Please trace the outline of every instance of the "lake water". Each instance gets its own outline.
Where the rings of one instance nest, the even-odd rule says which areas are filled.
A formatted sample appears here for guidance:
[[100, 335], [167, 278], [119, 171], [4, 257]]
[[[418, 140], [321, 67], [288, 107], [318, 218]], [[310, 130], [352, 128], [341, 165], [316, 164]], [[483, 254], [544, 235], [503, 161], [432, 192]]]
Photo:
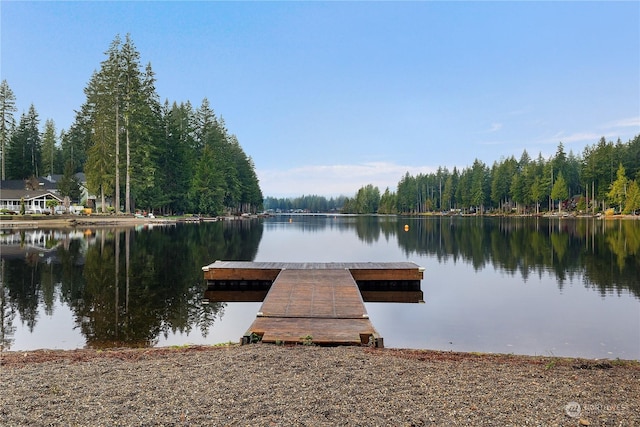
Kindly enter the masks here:
[[254, 320], [261, 303], [201, 303], [205, 285], [201, 268], [216, 260], [303, 262], [379, 262], [412, 261], [426, 269], [422, 283], [424, 304], [366, 303], [367, 312], [387, 347], [601, 358], [640, 359], [640, 221], [614, 221], [593, 219], [444, 217], [407, 218], [367, 216], [291, 215], [252, 220], [130, 228], [95, 228], [71, 231], [52, 230], [3, 231], [2, 237], [0, 307], [4, 314], [0, 334], [5, 350], [57, 349], [156, 346], [237, 342]]

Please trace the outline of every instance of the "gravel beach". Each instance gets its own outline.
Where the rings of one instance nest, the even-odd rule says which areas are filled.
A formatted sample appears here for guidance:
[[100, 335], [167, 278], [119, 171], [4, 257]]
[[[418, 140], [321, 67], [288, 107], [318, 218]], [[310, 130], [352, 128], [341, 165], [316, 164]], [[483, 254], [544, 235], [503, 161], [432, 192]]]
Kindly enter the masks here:
[[605, 361], [557, 358], [350, 347], [281, 346], [258, 344], [243, 346], [189, 347], [144, 349], [5, 352], [0, 355], [0, 426], [221, 426], [236, 425], [277, 426], [281, 425], [436, 426], [462, 425], [469, 426], [640, 426], [640, 364], [636, 361]]

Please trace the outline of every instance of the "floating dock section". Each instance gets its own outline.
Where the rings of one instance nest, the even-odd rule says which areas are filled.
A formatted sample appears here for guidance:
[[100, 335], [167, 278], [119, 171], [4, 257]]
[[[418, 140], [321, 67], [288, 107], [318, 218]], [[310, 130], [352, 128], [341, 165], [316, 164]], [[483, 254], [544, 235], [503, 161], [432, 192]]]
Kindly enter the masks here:
[[205, 298], [214, 301], [264, 301], [255, 320], [242, 338], [243, 343], [259, 341], [273, 343], [310, 343], [322, 345], [367, 345], [383, 347], [383, 339], [373, 327], [363, 302], [422, 302], [423, 296], [420, 286], [424, 269], [411, 262], [381, 263], [286, 263], [217, 261], [202, 268], [208, 284]]

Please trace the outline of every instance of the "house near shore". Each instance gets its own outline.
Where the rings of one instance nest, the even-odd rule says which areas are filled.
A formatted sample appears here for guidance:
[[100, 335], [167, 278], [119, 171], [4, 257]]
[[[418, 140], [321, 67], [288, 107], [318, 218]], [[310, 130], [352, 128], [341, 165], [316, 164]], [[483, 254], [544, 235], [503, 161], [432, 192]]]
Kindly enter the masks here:
[[[35, 179], [25, 180], [8, 180], [0, 181], [0, 210], [6, 210], [10, 212], [20, 212], [21, 200], [24, 200], [25, 208], [25, 212], [30, 213], [48, 213], [47, 202], [51, 200], [55, 200], [62, 206], [64, 197], [60, 196], [58, 189], [58, 182], [62, 179], [63, 175], [49, 175]], [[87, 207], [96, 208], [96, 196], [91, 194], [88, 189], [86, 183], [86, 178], [84, 173], [76, 173], [75, 177], [78, 181], [81, 193], [80, 202]]]
[[48, 212], [47, 203], [53, 200], [60, 204], [63, 202], [63, 198], [59, 196], [58, 191], [54, 183], [44, 179], [39, 179], [30, 181], [20, 180], [8, 180], [0, 181], [0, 211], [6, 211], [14, 213], [19, 213], [23, 204], [26, 213], [41, 213]]

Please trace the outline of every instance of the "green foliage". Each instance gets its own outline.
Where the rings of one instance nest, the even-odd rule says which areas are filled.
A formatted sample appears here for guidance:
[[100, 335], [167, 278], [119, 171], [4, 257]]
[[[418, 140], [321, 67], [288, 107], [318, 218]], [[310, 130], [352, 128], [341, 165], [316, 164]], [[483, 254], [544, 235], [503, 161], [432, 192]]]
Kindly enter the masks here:
[[76, 177], [73, 172], [73, 165], [69, 160], [65, 165], [64, 172], [63, 176], [57, 184], [57, 186], [60, 196], [64, 197], [68, 196], [72, 202], [79, 202], [82, 195], [80, 183]]
[[98, 71], [93, 74], [85, 89], [86, 99], [69, 131], [62, 138], [62, 155], [73, 164], [77, 171], [84, 170], [89, 190], [100, 197], [104, 211], [106, 198], [113, 198], [117, 209], [121, 209], [120, 196], [124, 190], [124, 208], [127, 213], [136, 207], [167, 214], [182, 213], [191, 210], [207, 214], [219, 214], [226, 210], [236, 212], [256, 212], [262, 205], [262, 194], [252, 161], [243, 151], [236, 137], [228, 133], [222, 119], [217, 117], [205, 97], [199, 110], [194, 111], [189, 103], [161, 105], [155, 87], [155, 75], [150, 64], [143, 68], [140, 64], [140, 55], [128, 34], [123, 42], [118, 35], [112, 42]]
[[45, 176], [49, 175], [53, 175], [62, 171], [60, 166], [61, 154], [59, 147], [57, 145], [57, 139], [54, 121], [49, 119], [45, 121], [44, 132], [42, 136], [42, 170], [41, 175]]
[[[542, 209], [550, 209], [549, 199], [566, 201], [581, 194], [592, 204], [604, 204], [608, 200], [623, 208], [624, 212], [632, 212], [638, 209], [626, 208], [630, 200], [635, 200], [635, 192], [628, 193], [632, 181], [627, 179], [626, 196], [622, 197], [625, 181], [617, 178], [616, 169], [621, 163], [628, 175], [640, 181], [640, 135], [626, 143], [618, 141], [615, 145], [602, 138], [594, 145], [586, 147], [581, 156], [576, 156], [573, 152], [565, 153], [563, 143], [559, 143], [555, 156], [545, 160], [541, 154], [533, 161], [525, 150], [518, 162], [512, 157], [494, 163], [491, 170], [476, 158], [471, 168], [465, 168], [460, 174], [455, 168], [451, 174], [446, 168], [439, 168], [437, 173], [413, 176], [407, 173], [398, 181], [396, 206], [398, 212], [411, 214], [427, 211], [458, 209], [465, 211], [482, 211], [486, 208], [508, 213], [517, 206], [519, 213], [537, 213]], [[583, 209], [587, 209], [586, 200], [574, 198], [578, 203], [569, 205], [571, 209], [576, 209], [581, 200]]]
[[567, 185], [562, 172], [559, 172], [558, 176], [553, 185], [551, 193], [551, 198], [554, 200], [558, 200], [558, 209], [561, 211], [562, 201], [568, 199], [568, 190]]
[[192, 186], [190, 193], [190, 199], [195, 212], [208, 215], [217, 215], [221, 213], [223, 208], [223, 199], [226, 188], [226, 184], [222, 175], [216, 165], [212, 149], [206, 145], [202, 151], [200, 159], [197, 164]]
[[15, 96], [5, 79], [0, 84], [0, 152], [2, 153], [1, 164], [1, 178], [2, 180], [6, 179], [6, 158], [7, 148], [10, 138], [15, 126], [15, 120], [12, 114], [18, 110], [15, 106]]
[[41, 137], [38, 129], [39, 123], [39, 117], [32, 103], [27, 113], [22, 114], [18, 128], [12, 134], [7, 151], [7, 160], [6, 169], [7, 179], [25, 179], [33, 175], [40, 176], [41, 164]]
[[[359, 189], [354, 199], [345, 199], [342, 210], [342, 213], [371, 214], [378, 213], [381, 198], [379, 189], [370, 184]], [[392, 196], [387, 190], [387, 199]], [[384, 201], [388, 204], [388, 200]]]
[[335, 198], [332, 197], [328, 199], [324, 196], [312, 195], [301, 195], [303, 196], [292, 198], [282, 198], [266, 197], [264, 201], [264, 206], [265, 210], [270, 210], [287, 212], [291, 211], [300, 210], [317, 213], [318, 212], [335, 212], [341, 210], [343, 207], [346, 199], [345, 195]]
[[[520, 176], [516, 174], [518, 168], [518, 164], [514, 157], [508, 159], [499, 163], [495, 163], [492, 169], [491, 186], [491, 200], [496, 206], [501, 206], [504, 211], [511, 198], [513, 183], [516, 178]], [[519, 190], [519, 186], [515, 185], [515, 191]]]
[[637, 181], [635, 180], [630, 182], [627, 189], [623, 213], [628, 214], [634, 213], [640, 210], [640, 187]]
[[397, 213], [397, 194], [390, 192], [389, 188], [387, 187], [381, 197], [379, 206], [378, 213], [383, 214], [393, 214]]
[[616, 175], [616, 179], [611, 185], [610, 190], [607, 195], [612, 204], [619, 207], [620, 211], [622, 211], [624, 207], [624, 203], [627, 196], [628, 179], [626, 178], [625, 169], [620, 162]]

